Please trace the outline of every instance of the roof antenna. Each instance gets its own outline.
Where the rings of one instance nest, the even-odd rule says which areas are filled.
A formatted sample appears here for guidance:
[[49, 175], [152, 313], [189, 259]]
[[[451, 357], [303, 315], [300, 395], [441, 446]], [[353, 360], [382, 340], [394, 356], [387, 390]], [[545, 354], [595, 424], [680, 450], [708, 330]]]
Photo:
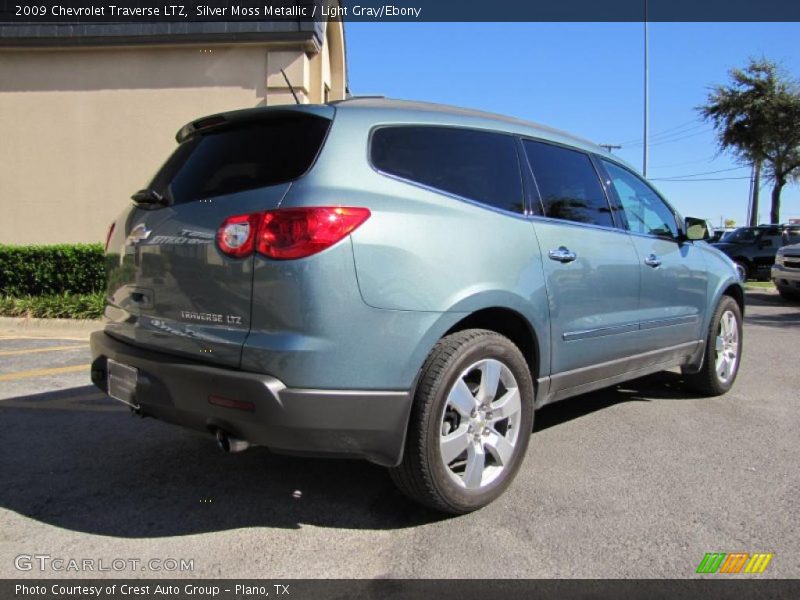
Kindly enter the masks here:
[[284, 70], [285, 69], [280, 69], [280, 73], [281, 72], [286, 83], [294, 99], [296, 104], [300, 104], [300, 102], [290, 81]]

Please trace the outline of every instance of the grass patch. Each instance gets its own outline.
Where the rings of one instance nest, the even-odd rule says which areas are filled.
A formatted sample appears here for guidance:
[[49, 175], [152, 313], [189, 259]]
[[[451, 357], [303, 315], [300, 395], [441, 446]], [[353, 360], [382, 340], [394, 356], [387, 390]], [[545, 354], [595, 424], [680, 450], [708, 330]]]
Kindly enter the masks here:
[[774, 290], [774, 284], [770, 281], [748, 281], [744, 284], [746, 289], [761, 290]]
[[87, 319], [96, 319], [102, 317], [105, 301], [105, 293], [99, 292], [87, 294], [56, 294], [37, 296], [24, 296], [20, 297], [6, 296], [0, 296], [0, 316], [13, 317], [58, 318]]

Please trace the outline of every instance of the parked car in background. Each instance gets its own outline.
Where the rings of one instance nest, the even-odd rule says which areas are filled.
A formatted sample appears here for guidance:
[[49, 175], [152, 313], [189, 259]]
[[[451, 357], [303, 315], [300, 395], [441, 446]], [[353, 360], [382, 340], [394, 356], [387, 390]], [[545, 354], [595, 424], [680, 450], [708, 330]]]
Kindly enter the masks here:
[[771, 270], [771, 278], [781, 296], [787, 299], [793, 299], [800, 300], [800, 243], [781, 247], [777, 252], [775, 262]]
[[546, 404], [666, 369], [681, 367], [689, 385], [704, 395], [725, 394], [733, 384], [741, 362], [744, 292], [731, 260], [704, 242], [709, 233], [703, 219], [682, 218], [647, 181], [626, 164], [591, 143], [558, 131], [510, 118], [441, 105], [361, 98], [323, 105], [256, 108], [194, 120], [179, 132], [176, 151], [108, 231], [109, 274], [105, 330], [92, 335], [92, 381], [138, 413], [215, 435], [222, 450], [239, 451], [254, 443], [281, 453], [361, 458], [387, 467], [400, 490], [414, 500], [448, 513], [467, 513], [495, 500], [512, 481], [527, 451], [535, 410]]
[[768, 280], [770, 276], [770, 270], [775, 261], [777, 250], [784, 245], [800, 242], [800, 225], [760, 225], [755, 227], [741, 227], [724, 235], [714, 246], [729, 256], [736, 264], [739, 271], [744, 279], [759, 279]]
[[728, 227], [728, 228], [723, 227], [721, 228], [710, 228], [711, 236], [707, 243], [714, 243], [720, 241], [723, 236], [730, 232], [734, 231], [736, 229]]

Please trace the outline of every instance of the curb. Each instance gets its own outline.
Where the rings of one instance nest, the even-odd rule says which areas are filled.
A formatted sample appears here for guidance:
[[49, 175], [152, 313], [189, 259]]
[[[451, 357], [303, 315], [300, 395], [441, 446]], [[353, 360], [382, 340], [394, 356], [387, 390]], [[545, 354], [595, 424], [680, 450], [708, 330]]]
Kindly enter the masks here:
[[71, 338], [87, 340], [92, 332], [102, 329], [104, 325], [103, 319], [91, 320], [32, 318], [21, 317], [0, 317], [0, 337], [33, 337], [56, 338]]

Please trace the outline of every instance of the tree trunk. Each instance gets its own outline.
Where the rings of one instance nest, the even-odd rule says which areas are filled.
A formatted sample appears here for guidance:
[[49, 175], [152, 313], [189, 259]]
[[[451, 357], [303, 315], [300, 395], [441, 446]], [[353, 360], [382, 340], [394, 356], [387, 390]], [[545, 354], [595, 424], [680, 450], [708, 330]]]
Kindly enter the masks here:
[[760, 179], [762, 160], [756, 160], [754, 166], [755, 170], [753, 188], [751, 203], [750, 221], [748, 225], [754, 227], [758, 225], [759, 195]]
[[780, 224], [780, 204], [781, 200], [780, 197], [782, 189], [786, 182], [782, 177], [776, 177], [772, 192], [771, 221], [772, 224]]

